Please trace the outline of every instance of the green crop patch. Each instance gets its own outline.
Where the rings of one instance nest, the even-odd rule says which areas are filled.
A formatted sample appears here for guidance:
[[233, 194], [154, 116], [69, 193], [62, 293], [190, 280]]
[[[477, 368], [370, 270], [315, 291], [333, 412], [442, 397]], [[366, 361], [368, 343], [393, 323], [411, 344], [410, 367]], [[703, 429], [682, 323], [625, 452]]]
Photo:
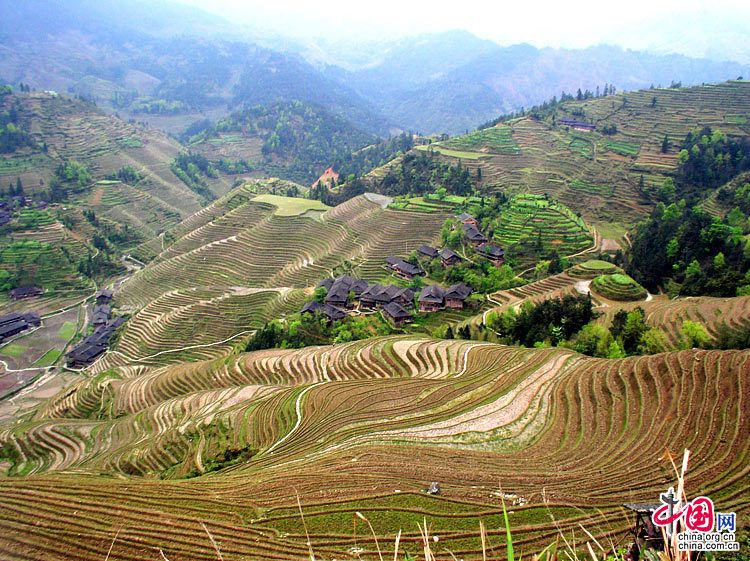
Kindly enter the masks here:
[[58, 338], [64, 341], [69, 341], [76, 334], [77, 330], [77, 325], [72, 322], [66, 321], [59, 329], [57, 334]]
[[34, 365], [40, 367], [45, 367], [50, 366], [56, 363], [58, 359], [62, 356], [62, 351], [56, 349], [52, 349], [48, 351], [41, 357], [34, 362]]
[[501, 125], [493, 127], [477, 130], [462, 136], [456, 137], [440, 143], [440, 146], [450, 149], [472, 151], [485, 151], [495, 154], [514, 155], [520, 153], [520, 148], [513, 138], [513, 132], [511, 127], [507, 125]]
[[436, 144], [432, 144], [428, 145], [422, 145], [414, 147], [418, 150], [430, 152], [431, 151], [437, 152], [445, 156], [461, 159], [474, 160], [478, 160], [482, 158], [488, 157], [488, 155], [483, 153], [466, 151], [452, 150]]
[[266, 203], [270, 204], [276, 207], [274, 214], [278, 216], [298, 216], [310, 211], [324, 211], [331, 208], [320, 201], [308, 199], [267, 194], [263, 194], [257, 196], [252, 199], [253, 202]]
[[647, 291], [631, 277], [623, 273], [615, 273], [613, 274], [606, 274], [596, 277], [592, 282], [591, 287], [594, 292], [602, 296], [611, 300], [622, 301], [634, 301], [646, 299]]
[[10, 343], [1, 348], [0, 349], [0, 354], [7, 356], [16, 358], [22, 356], [29, 348], [25, 346], [17, 343]]
[[518, 195], [512, 199], [500, 214], [495, 231], [495, 238], [502, 246], [522, 246], [543, 251], [555, 250], [561, 255], [572, 254], [592, 246], [593, 240], [590, 230], [583, 220], [564, 205], [541, 195]]
[[632, 143], [623, 141], [618, 141], [608, 140], [605, 144], [605, 149], [612, 151], [621, 155], [633, 157], [637, 156], [640, 149], [640, 145]]

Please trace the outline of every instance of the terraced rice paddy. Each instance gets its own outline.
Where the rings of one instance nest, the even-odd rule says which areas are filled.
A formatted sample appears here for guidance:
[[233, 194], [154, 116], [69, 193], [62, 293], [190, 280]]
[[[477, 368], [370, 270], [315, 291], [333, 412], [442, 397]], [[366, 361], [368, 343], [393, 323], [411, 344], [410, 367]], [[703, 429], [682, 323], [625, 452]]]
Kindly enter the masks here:
[[633, 279], [627, 275], [622, 273], [600, 275], [591, 282], [591, 289], [597, 294], [609, 300], [622, 301], [630, 301], [641, 300], [647, 297], [647, 291]]
[[[750, 351], [692, 351], [618, 360], [591, 359], [560, 349], [520, 349], [480, 343], [395, 337], [296, 351], [272, 349], [225, 359], [136, 371], [127, 367], [86, 380], [44, 405], [34, 418], [1, 432], [4, 454], [25, 477], [0, 480], [0, 518], [5, 529], [0, 542], [11, 558], [46, 559], [55, 551], [80, 560], [100, 559], [118, 532], [111, 554], [118, 560], [142, 560], [162, 550], [169, 560], [214, 559], [217, 555], [201, 524], [206, 524], [225, 560], [304, 558], [306, 537], [296, 508], [298, 495], [316, 555], [342, 558], [355, 543], [367, 560], [376, 557], [375, 542], [363, 527], [354, 528], [355, 511], [371, 519], [381, 544], [392, 544], [397, 530], [403, 530], [402, 548], [415, 553], [419, 544], [416, 523], [426, 516], [442, 547], [465, 559], [481, 558], [478, 528], [480, 518], [489, 525], [492, 556], [502, 555], [498, 487], [529, 500], [510, 514], [517, 546], [527, 553], [553, 541], [557, 533], [549, 512], [565, 532], [584, 524], [595, 536], [621, 538], [630, 524], [620, 507], [623, 502], [652, 501], [673, 477], [663, 447], [692, 449], [687, 485], [691, 493], [708, 493], [720, 507], [746, 517], [750, 418], [744, 381], [750, 371]], [[220, 469], [226, 449], [246, 450], [249, 456], [217, 473], [194, 477], [207, 469]], [[422, 491], [433, 480], [440, 480], [443, 496], [430, 498]], [[146, 476], [135, 480], [97, 476], [101, 471]]]
[[513, 130], [511, 125], [506, 124], [502, 124], [497, 126], [473, 131], [467, 134], [444, 141], [438, 144], [439, 146], [451, 149], [484, 152], [498, 154], [514, 155], [520, 153], [519, 147], [513, 138]]
[[[483, 185], [488, 188], [511, 193], [526, 192], [549, 195], [581, 214], [594, 226], [614, 224], [631, 226], [650, 209], [642, 203], [638, 193], [638, 183], [642, 174], [646, 184], [660, 184], [664, 173], [675, 170], [679, 144], [688, 132], [699, 124], [718, 128], [729, 135], [745, 135], [748, 131], [744, 118], [750, 114], [750, 81], [732, 81], [727, 83], [683, 89], [660, 89], [629, 92], [612, 97], [604, 97], [566, 106], [570, 111], [582, 105], [587, 121], [595, 123], [599, 130], [607, 125], [616, 125], [618, 133], [609, 137], [599, 132], [583, 133], [553, 125], [551, 118], [541, 122], [526, 117], [512, 122], [512, 138], [521, 151], [516, 154], [488, 154], [480, 159], [475, 158], [483, 153], [476, 150], [474, 158], [439, 150], [439, 154], [454, 163], [458, 158], [475, 173], [478, 168], [482, 169]], [[668, 153], [661, 153], [661, 144], [666, 134], [673, 142]], [[601, 194], [582, 190], [583, 184], [605, 187]], [[559, 108], [557, 119], [577, 117]], [[656, 106], [651, 106], [654, 95], [657, 99]]]
[[541, 245], [547, 251], [554, 249], [561, 255], [569, 255], [591, 247], [593, 242], [593, 235], [582, 219], [574, 214], [565, 206], [538, 195], [518, 195], [511, 200], [507, 208], [501, 213], [495, 233], [495, 238], [502, 246], [527, 245]]
[[592, 279], [600, 275], [609, 275], [623, 271], [617, 266], [609, 262], [601, 260], [593, 259], [576, 265], [566, 272], [567, 274], [574, 277], [584, 279]]

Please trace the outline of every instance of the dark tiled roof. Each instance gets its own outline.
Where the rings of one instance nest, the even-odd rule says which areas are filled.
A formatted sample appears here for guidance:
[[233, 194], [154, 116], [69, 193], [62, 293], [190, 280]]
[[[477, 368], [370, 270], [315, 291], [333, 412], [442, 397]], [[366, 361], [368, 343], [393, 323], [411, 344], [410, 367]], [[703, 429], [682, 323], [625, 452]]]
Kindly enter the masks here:
[[445, 294], [445, 298], [456, 299], [464, 300], [465, 299], [472, 294], [473, 290], [468, 286], [463, 283], [459, 283], [451, 286], [446, 290]]
[[327, 316], [330, 320], [339, 320], [345, 318], [347, 315], [345, 311], [337, 307], [327, 304], [323, 306], [323, 314]]
[[421, 292], [419, 298], [418, 297], [419, 302], [428, 302], [441, 303], [444, 299], [444, 290], [438, 285], [427, 285]]
[[487, 241], [487, 238], [473, 225], [468, 224], [464, 226], [464, 231], [467, 238], [473, 241]]
[[452, 250], [448, 248], [444, 248], [438, 253], [440, 253], [440, 257], [443, 259], [448, 260], [455, 258], [460, 258], [461, 257]]
[[439, 253], [438, 250], [430, 246], [424, 245], [418, 249], [418, 253], [422, 254], [431, 258], [433, 258], [437, 257]]
[[426, 272], [420, 267], [412, 264], [400, 258], [392, 257], [387, 257], [386, 261], [391, 268], [395, 269], [412, 276], [421, 275]]
[[0, 326], [0, 338], [3, 338], [7, 336], [13, 335], [30, 327], [28, 323], [23, 319], [12, 322], [6, 323]]
[[327, 278], [323, 280], [316, 286], [318, 287], [322, 287], [326, 289], [326, 290], [330, 290], [330, 289], [334, 282], [334, 279], [330, 278]]
[[403, 319], [412, 318], [412, 314], [404, 308], [399, 304], [395, 302], [392, 302], [383, 307], [383, 311], [388, 315], [395, 319]]
[[25, 297], [41, 295], [43, 291], [41, 288], [35, 287], [18, 287], [10, 291], [10, 296], [13, 298], [21, 298]]
[[475, 220], [475, 218], [471, 215], [465, 212], [458, 215], [457, 218], [462, 221], [471, 220]]
[[493, 244], [486, 243], [479, 246], [479, 251], [484, 254], [491, 257], [496, 258], [503, 257], [505, 253], [503, 249]]
[[0, 325], [2, 325], [24, 319], [24, 314], [19, 313], [15, 312], [6, 315], [0, 316]]
[[395, 297], [396, 298], [402, 299], [406, 301], [412, 301], [414, 297], [414, 293], [415, 294], [413, 290], [408, 288], [404, 288], [404, 289], [399, 290]]
[[322, 306], [319, 302], [315, 301], [313, 301], [305, 304], [302, 309], [300, 313], [313, 313], [317, 310]]

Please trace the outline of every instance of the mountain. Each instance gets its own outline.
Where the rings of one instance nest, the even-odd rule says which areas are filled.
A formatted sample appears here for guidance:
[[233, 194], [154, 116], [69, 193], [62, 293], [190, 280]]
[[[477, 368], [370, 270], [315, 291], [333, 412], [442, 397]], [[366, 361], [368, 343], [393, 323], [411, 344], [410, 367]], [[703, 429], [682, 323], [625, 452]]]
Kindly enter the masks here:
[[224, 21], [194, 9], [166, 2], [147, 3], [136, 0], [100, 4], [86, 0], [47, 3], [35, 0], [15, 4], [7, 17], [0, 20], [0, 78], [12, 83], [24, 83], [36, 88], [69, 92], [90, 98], [106, 108], [143, 121], [153, 120], [177, 133], [191, 122], [207, 115], [223, 115], [233, 108], [272, 101], [303, 101], [321, 104], [331, 111], [354, 122], [369, 132], [384, 135], [393, 127], [371, 104], [350, 89], [329, 78], [297, 55], [270, 50], [240, 38], [241, 32]]
[[458, 133], [472, 129], [495, 115], [519, 110], [560, 95], [562, 91], [575, 93], [577, 89], [594, 91], [606, 84], [629, 90], [677, 82], [687, 85], [714, 82], [750, 75], [750, 66], [729, 62], [720, 62], [677, 55], [656, 55], [609, 46], [600, 46], [574, 50], [545, 48], [539, 49], [530, 45], [501, 46], [488, 41], [483, 41], [465, 32], [448, 32], [414, 38], [392, 45], [381, 59], [340, 77], [374, 103], [378, 108], [405, 128], [426, 133]]

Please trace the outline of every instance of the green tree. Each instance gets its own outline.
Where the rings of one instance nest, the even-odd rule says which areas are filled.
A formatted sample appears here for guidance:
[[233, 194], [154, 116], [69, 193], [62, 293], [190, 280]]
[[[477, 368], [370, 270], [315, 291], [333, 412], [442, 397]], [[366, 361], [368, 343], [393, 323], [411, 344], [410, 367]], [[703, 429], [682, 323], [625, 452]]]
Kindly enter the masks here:
[[682, 322], [681, 333], [682, 339], [681, 344], [682, 348], [686, 349], [695, 348], [708, 348], [710, 345], [711, 338], [703, 324], [688, 320]]

